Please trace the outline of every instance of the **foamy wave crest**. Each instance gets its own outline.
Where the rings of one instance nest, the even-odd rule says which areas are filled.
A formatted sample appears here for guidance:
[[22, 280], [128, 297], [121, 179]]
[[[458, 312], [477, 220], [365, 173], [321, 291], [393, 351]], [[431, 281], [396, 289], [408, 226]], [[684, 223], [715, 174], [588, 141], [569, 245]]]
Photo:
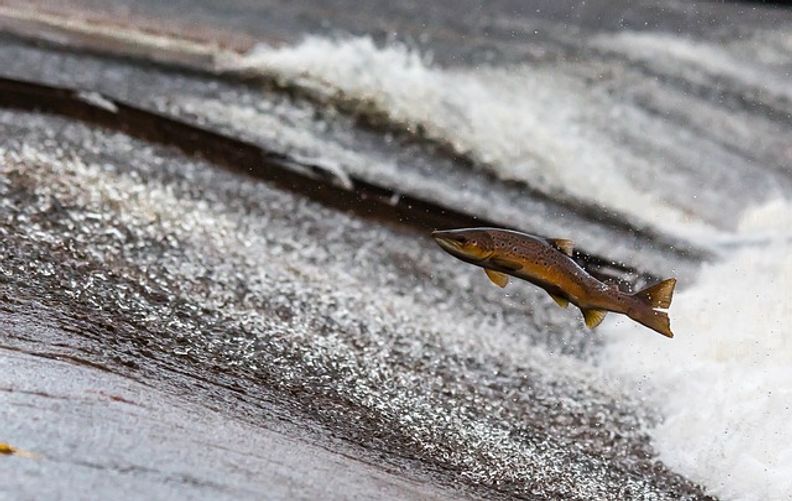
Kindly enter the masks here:
[[[652, 433], [654, 444], [664, 462], [681, 473], [703, 484], [715, 494], [730, 499], [790, 499], [792, 494], [792, 323], [792, 201], [779, 200], [748, 212], [742, 219], [740, 232], [749, 243], [719, 262], [705, 266], [696, 284], [680, 292], [674, 300], [670, 316], [676, 336], [671, 342], [623, 320], [611, 320], [603, 329], [611, 340], [603, 360], [606, 368], [624, 376], [626, 383], [646, 392], [666, 417]], [[770, 234], [773, 238], [756, 245]]]
[[[620, 120], [618, 104], [587, 91], [585, 82], [562, 72], [524, 66], [469, 68], [440, 68], [416, 51], [396, 42], [380, 48], [368, 37], [339, 40], [311, 37], [297, 46], [280, 48], [259, 46], [238, 63], [236, 68], [266, 75], [285, 85], [296, 86], [329, 101], [354, 101], [359, 112], [386, 118], [389, 122], [448, 146], [504, 179], [521, 181], [555, 196], [570, 196], [628, 216], [639, 223], [647, 223], [673, 234], [712, 231], [701, 219], [664, 201], [661, 194], [638, 188], [630, 179], [637, 165], [646, 166], [648, 161], [627, 150], [598, 126], [601, 121]], [[656, 166], [657, 175], [662, 177], [662, 166]]]

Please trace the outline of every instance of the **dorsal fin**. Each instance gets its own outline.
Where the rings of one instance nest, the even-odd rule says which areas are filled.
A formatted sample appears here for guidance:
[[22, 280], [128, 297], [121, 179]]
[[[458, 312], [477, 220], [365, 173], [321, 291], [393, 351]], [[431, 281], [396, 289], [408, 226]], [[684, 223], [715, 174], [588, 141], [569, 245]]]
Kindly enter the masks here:
[[502, 288], [506, 287], [509, 281], [509, 278], [506, 274], [485, 268], [484, 271], [491, 281], [497, 285]]
[[570, 257], [573, 255], [574, 247], [574, 242], [570, 240], [566, 239], [562, 239], [547, 239], [548, 243], [555, 248]]
[[585, 309], [581, 310], [584, 316], [585, 322], [587, 326], [592, 329], [598, 326], [604, 319], [608, 311], [603, 310], [593, 309]]
[[634, 294], [637, 297], [648, 304], [653, 308], [657, 308], [666, 309], [670, 307], [676, 282], [676, 278], [671, 278], [646, 288]]
[[552, 293], [548, 293], [553, 300], [562, 308], [566, 308], [567, 307], [569, 303], [568, 299]]

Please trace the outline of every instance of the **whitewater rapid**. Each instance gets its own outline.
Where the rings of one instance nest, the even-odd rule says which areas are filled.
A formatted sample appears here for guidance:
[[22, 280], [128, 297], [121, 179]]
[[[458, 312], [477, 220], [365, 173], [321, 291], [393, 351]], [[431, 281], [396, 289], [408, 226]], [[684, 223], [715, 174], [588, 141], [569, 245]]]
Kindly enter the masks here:
[[[792, 327], [790, 292], [792, 279], [792, 202], [781, 198], [783, 190], [761, 160], [737, 159], [718, 141], [740, 139], [733, 144], [758, 144], [773, 153], [780, 129], [754, 115], [755, 131], [745, 127], [743, 111], [733, 110], [734, 118], [701, 98], [691, 106], [688, 95], [652, 83], [648, 95], [670, 109], [689, 110], [685, 127], [677, 127], [623, 97], [592, 90], [577, 69], [562, 65], [519, 65], [476, 67], [440, 67], [426, 54], [394, 41], [382, 47], [366, 36], [336, 39], [310, 37], [298, 45], [278, 48], [260, 45], [235, 65], [276, 79], [282, 85], [302, 88], [327, 101], [355, 101], [357, 112], [385, 116], [391, 124], [450, 147], [501, 179], [518, 181], [556, 197], [572, 197], [713, 250], [719, 258], [703, 267], [698, 277], [682, 277], [671, 313], [676, 338], [671, 342], [613, 314], [602, 329], [608, 343], [600, 362], [603, 371], [646, 399], [663, 417], [660, 425], [649, 431], [662, 460], [680, 473], [702, 483], [710, 492], [731, 499], [782, 499], [792, 491], [792, 426]], [[789, 62], [771, 49], [786, 38], [777, 34], [756, 36], [754, 40], [772, 40], [758, 49], [746, 42], [726, 47], [661, 35], [628, 33], [595, 37], [593, 46], [676, 76], [690, 75], [695, 84], [709, 86], [709, 78], [725, 78], [747, 88], [762, 85], [755, 77], [768, 65]], [[726, 205], [742, 196], [749, 209], [740, 216], [722, 217], [736, 207]], [[750, 185], [772, 202], [759, 206], [750, 203]], [[764, 90], [784, 102], [785, 92], [771, 79]], [[700, 133], [707, 121], [719, 124], [710, 137]], [[787, 160], [782, 152], [764, 163]], [[749, 73], [738, 71], [750, 61]], [[701, 186], [702, 174], [712, 183]]]
[[706, 223], [666, 202], [662, 197], [631, 182], [629, 173], [615, 167], [619, 165], [646, 168], [647, 160], [627, 153], [606, 133], [591, 125], [591, 109], [610, 110], [600, 116], [616, 121], [626, 110], [615, 102], [587, 93], [579, 80], [555, 72], [526, 66], [476, 68], [441, 68], [432, 64], [430, 57], [399, 42], [379, 48], [370, 37], [361, 37], [337, 40], [311, 36], [298, 46], [278, 48], [259, 46], [248, 55], [242, 64], [250, 69], [274, 76], [286, 85], [295, 85], [314, 91], [328, 100], [351, 99], [360, 103], [372, 114], [385, 113], [390, 122], [452, 147], [457, 153], [468, 156], [503, 179], [520, 181], [557, 196], [569, 195], [636, 218], [672, 233], [692, 227], [700, 232], [712, 230]]
[[[553, 197], [575, 199], [599, 207], [603, 212], [617, 214], [639, 226], [647, 225], [674, 236], [706, 242], [720, 239], [733, 223], [717, 206], [740, 212], [740, 198], [767, 199], [766, 190], [780, 190], [772, 176], [763, 175], [764, 164], [788, 159], [753, 160], [754, 151], [736, 152], [741, 144], [770, 142], [768, 151], [784, 133], [756, 117], [752, 122], [763, 128], [745, 131], [745, 118], [735, 110], [733, 118], [696, 100], [693, 107], [688, 90], [659, 85], [640, 73], [644, 59], [651, 59], [657, 71], [678, 72], [679, 65], [693, 66], [696, 55], [718, 54], [715, 63], [687, 70], [691, 74], [720, 70], [713, 78], [731, 78], [750, 55], [741, 53], [729, 59], [716, 46], [680, 39], [660, 58], [652, 58], [648, 48], [667, 47], [661, 35], [623, 34], [594, 37], [586, 51], [618, 52], [618, 57], [635, 63], [600, 55], [585, 61], [481, 66], [442, 66], [433, 62], [431, 54], [394, 41], [382, 46], [368, 37], [327, 38], [311, 36], [295, 46], [274, 47], [260, 44], [247, 55], [227, 65], [274, 79], [283, 86], [299, 88], [328, 103], [352, 102], [355, 111], [447, 146], [473, 161], [474, 166], [506, 180], [521, 182]], [[753, 177], [757, 193], [738, 192], [744, 175]], [[686, 114], [682, 127], [658, 115]], [[717, 190], [690, 190], [703, 182], [710, 183]], [[660, 102], [651, 104], [639, 92], [647, 92]], [[724, 143], [733, 141], [738, 132], [740, 141], [725, 148]], [[698, 76], [695, 81], [702, 86], [711, 85]], [[710, 194], [723, 192], [719, 203]], [[771, 93], [782, 103], [784, 94]], [[752, 66], [752, 73], [763, 67]], [[634, 82], [646, 80], [640, 87]]]
[[779, 199], [749, 211], [743, 216], [734, 240], [734, 248], [717, 261], [704, 266], [695, 282], [683, 280], [670, 310], [675, 337], [671, 342], [658, 336], [652, 336], [621, 317], [611, 316], [602, 329], [608, 340], [608, 347], [603, 356], [603, 368], [633, 390], [641, 392], [663, 415], [662, 423], [651, 431], [653, 442], [663, 461], [677, 471], [700, 483], [721, 498], [750, 500], [789, 499], [792, 493], [792, 319], [792, 200]]

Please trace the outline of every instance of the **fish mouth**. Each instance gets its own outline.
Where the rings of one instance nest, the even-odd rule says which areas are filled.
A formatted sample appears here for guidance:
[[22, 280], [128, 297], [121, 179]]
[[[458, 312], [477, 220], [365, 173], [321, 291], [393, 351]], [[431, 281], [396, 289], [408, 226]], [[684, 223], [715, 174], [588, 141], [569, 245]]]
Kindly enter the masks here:
[[492, 253], [483, 251], [474, 245], [472, 246], [468, 245], [468, 237], [460, 232], [453, 230], [446, 230], [444, 231], [435, 231], [431, 235], [441, 248], [452, 255], [460, 259], [473, 263], [479, 263], [490, 257]]
[[447, 231], [434, 231], [431, 235], [434, 240], [445, 250], [457, 253], [462, 251], [462, 244], [459, 240], [455, 239], [449, 235]]

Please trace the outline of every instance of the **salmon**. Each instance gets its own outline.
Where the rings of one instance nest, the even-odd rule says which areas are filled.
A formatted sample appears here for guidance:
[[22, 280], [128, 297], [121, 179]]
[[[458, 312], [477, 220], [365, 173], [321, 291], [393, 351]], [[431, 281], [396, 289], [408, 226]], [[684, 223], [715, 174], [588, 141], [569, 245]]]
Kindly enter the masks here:
[[495, 228], [468, 228], [433, 232], [432, 236], [443, 249], [460, 260], [482, 267], [491, 281], [501, 287], [506, 287], [510, 276], [525, 280], [544, 289], [559, 306], [566, 308], [570, 302], [581, 310], [586, 326], [592, 329], [599, 325], [609, 311], [625, 315], [637, 322], [669, 338], [673, 337], [669, 317], [666, 310], [670, 307], [676, 282], [676, 278], [669, 278], [632, 294], [621, 291], [616, 286], [605, 284], [588, 273], [572, 259], [574, 246], [572, 241], [565, 239], [548, 239], [515, 231]]

